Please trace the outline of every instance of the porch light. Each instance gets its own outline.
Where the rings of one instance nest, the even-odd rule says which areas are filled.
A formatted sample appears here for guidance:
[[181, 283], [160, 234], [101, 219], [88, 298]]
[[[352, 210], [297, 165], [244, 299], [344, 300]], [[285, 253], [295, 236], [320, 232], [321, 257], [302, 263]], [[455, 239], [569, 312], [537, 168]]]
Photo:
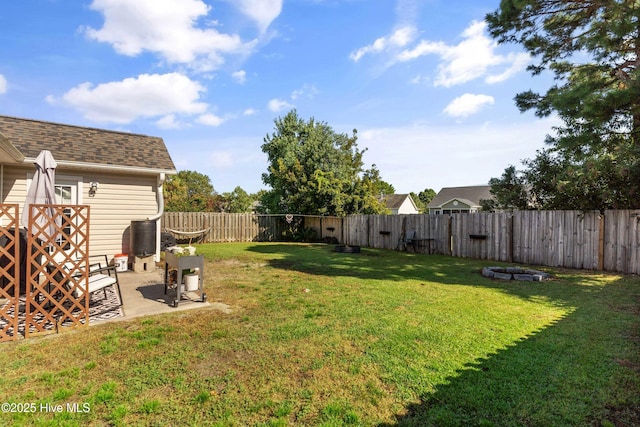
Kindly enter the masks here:
[[97, 191], [98, 187], [98, 182], [90, 182], [89, 193], [90, 196], [94, 196]]

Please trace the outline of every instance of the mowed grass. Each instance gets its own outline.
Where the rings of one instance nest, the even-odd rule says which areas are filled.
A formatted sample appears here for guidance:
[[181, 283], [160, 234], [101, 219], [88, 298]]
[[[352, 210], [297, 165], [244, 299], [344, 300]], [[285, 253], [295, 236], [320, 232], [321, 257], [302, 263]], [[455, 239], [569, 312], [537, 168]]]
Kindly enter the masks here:
[[[61, 335], [0, 345], [0, 402], [36, 404], [36, 413], [0, 412], [0, 425], [146, 425], [281, 426], [292, 425], [439, 426], [526, 426], [639, 425], [640, 413], [640, 280], [636, 277], [552, 269], [554, 280], [542, 283], [497, 281], [481, 277], [481, 267], [496, 264], [448, 257], [366, 249], [360, 254], [337, 254], [327, 245], [266, 243], [200, 245], [198, 251], [206, 256], [206, 289], [210, 302], [219, 301], [232, 306], [232, 315], [205, 308], [94, 326]], [[64, 405], [61, 414], [46, 413], [47, 405]], [[67, 408], [67, 404], [87, 405], [90, 411], [80, 412]]]

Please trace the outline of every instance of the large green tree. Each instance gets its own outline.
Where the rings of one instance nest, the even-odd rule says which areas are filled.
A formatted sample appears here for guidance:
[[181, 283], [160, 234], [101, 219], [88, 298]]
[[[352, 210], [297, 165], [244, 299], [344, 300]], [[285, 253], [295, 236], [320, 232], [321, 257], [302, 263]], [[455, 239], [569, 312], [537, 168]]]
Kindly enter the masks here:
[[375, 166], [365, 170], [362, 158], [365, 151], [358, 148], [356, 131], [351, 135], [336, 133], [327, 123], [314, 121], [313, 117], [307, 121], [300, 118], [294, 109], [283, 117], [275, 119], [275, 131], [265, 137], [262, 151], [267, 154], [269, 166], [268, 171], [262, 175], [263, 182], [271, 188], [261, 198], [262, 210], [271, 213], [291, 213], [340, 216], [356, 213], [384, 213], [384, 207], [377, 197], [376, 193], [380, 186], [380, 175]]
[[[376, 167], [375, 171], [378, 172], [378, 176], [371, 178], [377, 181], [374, 191], [380, 198], [386, 195], [390, 195], [395, 194], [395, 189], [393, 185], [381, 179], [379, 175], [379, 172]], [[376, 166], [374, 165], [371, 167], [375, 168]]]
[[640, 82], [638, 68], [640, 57], [640, 2], [623, 0], [502, 0], [498, 10], [486, 17], [490, 32], [499, 42], [518, 43], [530, 53], [534, 62], [529, 68], [534, 76], [546, 71], [553, 73], [555, 83], [544, 93], [537, 93], [530, 90], [516, 95], [515, 102], [521, 111], [533, 110], [537, 116], [544, 117], [555, 114], [563, 121], [563, 125], [555, 129], [555, 134], [547, 137], [548, 147], [539, 151], [536, 158], [523, 162], [528, 169], [523, 171], [527, 185], [540, 207], [591, 209], [640, 207]]
[[214, 188], [208, 176], [194, 171], [182, 170], [175, 175], [167, 177], [164, 187], [165, 210], [171, 212], [194, 212], [211, 211], [215, 202], [215, 195]]
[[222, 198], [224, 201], [225, 207], [224, 211], [232, 213], [240, 213], [251, 212], [252, 205], [255, 199], [250, 195], [243, 189], [240, 186], [236, 186], [232, 192], [228, 193], [223, 193]]
[[431, 188], [426, 188], [417, 194], [413, 192], [409, 193], [421, 212], [427, 212], [427, 206], [436, 195], [436, 191]]
[[500, 178], [491, 178], [488, 184], [492, 187], [490, 191], [495, 198], [481, 201], [482, 209], [486, 211], [504, 210], [511, 211], [521, 209], [525, 209], [529, 208], [528, 197], [526, 190], [526, 179], [523, 173], [517, 171], [514, 166], [509, 166]]

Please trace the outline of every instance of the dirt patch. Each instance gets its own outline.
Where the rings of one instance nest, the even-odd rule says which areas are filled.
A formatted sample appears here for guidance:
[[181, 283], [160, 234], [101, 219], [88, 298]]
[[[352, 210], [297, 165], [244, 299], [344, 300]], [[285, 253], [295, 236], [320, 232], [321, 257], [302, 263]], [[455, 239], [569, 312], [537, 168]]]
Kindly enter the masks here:
[[219, 265], [231, 267], [240, 267], [261, 268], [267, 266], [267, 263], [261, 262], [245, 262], [235, 259], [227, 259], [223, 260], [218, 260], [213, 262]]

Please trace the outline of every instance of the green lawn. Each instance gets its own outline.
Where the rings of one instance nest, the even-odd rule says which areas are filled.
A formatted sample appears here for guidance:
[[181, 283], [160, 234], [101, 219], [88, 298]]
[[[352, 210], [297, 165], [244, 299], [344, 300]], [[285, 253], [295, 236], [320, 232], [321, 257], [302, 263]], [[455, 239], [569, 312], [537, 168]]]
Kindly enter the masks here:
[[[0, 345], [0, 402], [10, 402], [9, 409], [35, 407], [35, 413], [0, 412], [0, 425], [158, 425], [283, 426], [287, 425], [444, 426], [581, 426], [586, 425], [619, 426], [640, 424], [640, 281], [639, 277], [547, 269], [555, 278], [547, 282], [506, 282], [482, 278], [480, 269], [493, 263], [430, 255], [421, 255], [364, 249], [361, 254], [338, 254], [327, 245], [247, 243], [201, 245], [197, 250], [206, 256], [206, 290], [210, 302], [220, 301], [232, 306], [232, 315], [206, 308], [95, 326], [53, 336]], [[62, 414], [43, 412], [62, 404]], [[66, 404], [75, 404], [86, 412], [68, 410]]]

